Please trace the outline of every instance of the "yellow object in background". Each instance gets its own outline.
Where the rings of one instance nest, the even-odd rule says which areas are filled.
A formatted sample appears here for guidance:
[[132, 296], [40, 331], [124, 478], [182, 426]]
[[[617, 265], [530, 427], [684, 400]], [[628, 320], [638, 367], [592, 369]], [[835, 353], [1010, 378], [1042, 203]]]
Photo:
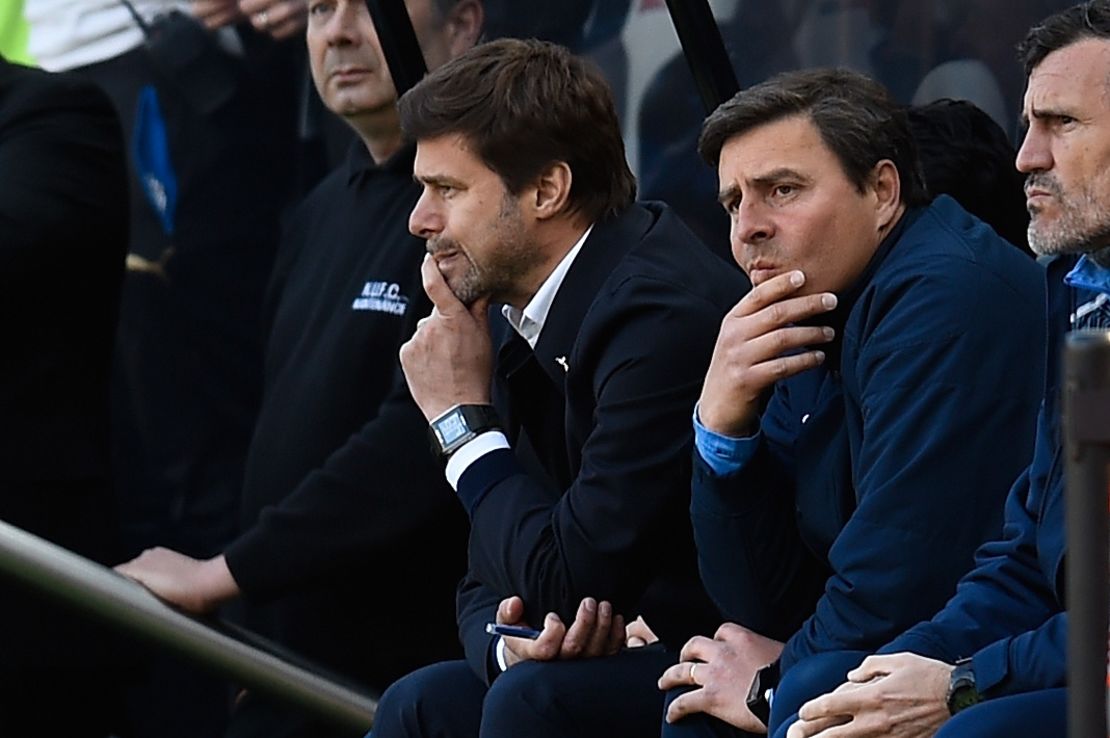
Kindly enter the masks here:
[[0, 0], [0, 55], [13, 62], [29, 65], [34, 64], [28, 49], [29, 27], [23, 15], [23, 0]]

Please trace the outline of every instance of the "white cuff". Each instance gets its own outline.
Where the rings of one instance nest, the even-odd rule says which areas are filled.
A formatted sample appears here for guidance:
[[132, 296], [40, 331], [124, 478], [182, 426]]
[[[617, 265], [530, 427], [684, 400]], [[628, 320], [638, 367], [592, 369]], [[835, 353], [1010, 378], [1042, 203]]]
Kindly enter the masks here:
[[505, 657], [506, 641], [500, 636], [498, 636], [498, 640], [495, 646], [495, 654], [497, 662], [501, 672], [507, 671], [508, 667]]
[[451, 455], [446, 466], [446, 477], [453, 490], [457, 491], [459, 480], [468, 467], [486, 454], [496, 450], [511, 448], [506, 436], [499, 430], [491, 430], [477, 436], [463, 445]]

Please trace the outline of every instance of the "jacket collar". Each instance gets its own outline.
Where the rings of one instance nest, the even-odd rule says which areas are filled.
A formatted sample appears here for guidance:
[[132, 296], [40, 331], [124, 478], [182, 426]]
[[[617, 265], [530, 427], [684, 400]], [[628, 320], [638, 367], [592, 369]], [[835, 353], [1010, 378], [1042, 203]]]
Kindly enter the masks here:
[[380, 165], [375, 162], [362, 139], [356, 136], [349, 149], [346, 164], [347, 183], [352, 184], [361, 178], [368, 177], [379, 172], [384, 172], [406, 176], [411, 176], [413, 168], [416, 147], [414, 143], [406, 143], [386, 161]]
[[552, 303], [546, 323], [535, 348], [535, 354], [540, 365], [559, 387], [563, 387], [574, 345], [582, 322], [602, 287], [621, 260], [642, 240], [658, 219], [660, 213], [652, 206], [632, 205], [616, 216], [597, 222], [574, 261]]

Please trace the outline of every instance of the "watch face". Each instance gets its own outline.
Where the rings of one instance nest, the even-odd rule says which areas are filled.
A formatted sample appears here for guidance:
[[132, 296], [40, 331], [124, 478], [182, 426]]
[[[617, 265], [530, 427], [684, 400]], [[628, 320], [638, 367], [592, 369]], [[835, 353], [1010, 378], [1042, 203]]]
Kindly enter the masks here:
[[452, 413], [440, 420], [435, 424], [434, 429], [443, 447], [448, 448], [468, 434], [469, 430], [460, 413], [456, 411]]
[[973, 684], [959, 687], [953, 693], [950, 709], [955, 713], [963, 710], [980, 702], [980, 696]]

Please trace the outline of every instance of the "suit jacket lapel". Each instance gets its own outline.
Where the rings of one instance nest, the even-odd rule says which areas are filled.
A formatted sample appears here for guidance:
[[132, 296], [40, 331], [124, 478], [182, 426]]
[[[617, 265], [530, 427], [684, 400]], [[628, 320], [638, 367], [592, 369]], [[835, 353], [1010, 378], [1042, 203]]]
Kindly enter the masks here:
[[641, 241], [656, 219], [655, 212], [639, 205], [632, 205], [616, 217], [597, 223], [573, 263], [555, 297], [535, 350], [535, 354], [540, 366], [560, 389], [564, 387], [571, 355], [582, 321], [602, 286], [628, 251]]

